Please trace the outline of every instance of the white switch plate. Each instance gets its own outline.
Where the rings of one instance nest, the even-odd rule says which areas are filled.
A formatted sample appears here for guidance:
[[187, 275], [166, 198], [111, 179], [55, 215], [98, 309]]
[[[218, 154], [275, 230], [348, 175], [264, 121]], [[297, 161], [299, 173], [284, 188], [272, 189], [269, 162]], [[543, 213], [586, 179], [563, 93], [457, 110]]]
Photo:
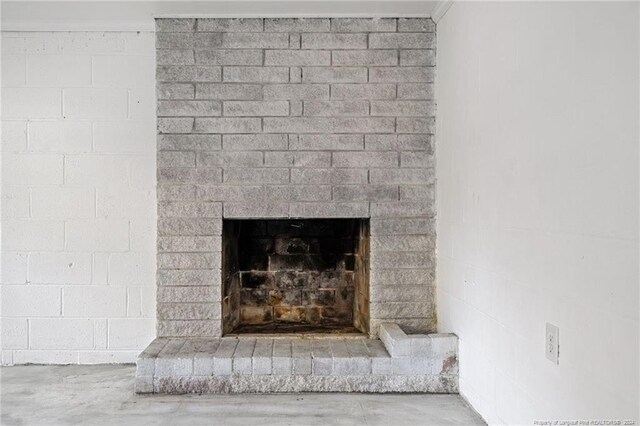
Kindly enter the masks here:
[[546, 335], [545, 344], [546, 358], [556, 364], [559, 364], [559, 328], [553, 324], [547, 323], [546, 326]]

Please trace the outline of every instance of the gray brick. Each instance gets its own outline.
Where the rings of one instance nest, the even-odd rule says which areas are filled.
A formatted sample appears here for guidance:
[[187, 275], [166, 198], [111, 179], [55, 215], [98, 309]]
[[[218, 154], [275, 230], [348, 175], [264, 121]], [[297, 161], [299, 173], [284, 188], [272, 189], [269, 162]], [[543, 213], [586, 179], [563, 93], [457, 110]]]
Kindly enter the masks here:
[[408, 337], [398, 325], [394, 323], [384, 323], [380, 324], [378, 333], [380, 338], [390, 355], [395, 358], [398, 357], [408, 357], [410, 354], [410, 340]]
[[431, 116], [435, 115], [435, 106], [433, 102], [427, 101], [371, 101], [371, 115], [378, 116], [416, 116], [418, 117]]
[[435, 48], [435, 35], [431, 33], [412, 33], [398, 34], [388, 33], [386, 34], [370, 34], [369, 39], [369, 48], [375, 49], [382, 48], [415, 49], [431, 49]]
[[157, 189], [157, 194], [158, 200], [174, 200], [178, 201], [193, 200], [195, 199], [195, 186], [191, 185], [159, 185]]
[[304, 116], [365, 116], [369, 114], [369, 105], [367, 101], [360, 100], [358, 101], [304, 101]]
[[213, 152], [199, 153], [197, 157], [197, 162], [198, 166], [211, 167], [261, 167], [263, 164], [263, 154], [260, 152]]
[[212, 82], [221, 81], [221, 68], [214, 66], [185, 66], [180, 65], [176, 66], [157, 66], [156, 77], [158, 81], [163, 81], [202, 82]]
[[433, 287], [429, 287], [425, 285], [413, 286], [403, 286], [400, 290], [398, 287], [399, 284], [391, 284], [387, 286], [374, 285], [370, 287], [370, 300], [372, 303], [389, 302], [407, 302], [426, 301], [433, 297]]
[[338, 32], [392, 32], [396, 31], [396, 18], [331, 18], [331, 31]]
[[[425, 269], [376, 269], [371, 271], [370, 275], [371, 283], [371, 289], [386, 286], [417, 286], [424, 289], [423, 291], [427, 292], [427, 287], [432, 284], [434, 276], [433, 272]], [[399, 293], [402, 291], [395, 290]]]
[[155, 18], [156, 30], [158, 32], [193, 32], [195, 29], [195, 19], [177, 18]]
[[435, 265], [435, 260], [433, 254], [425, 252], [405, 252], [401, 253], [391, 252], [386, 252], [382, 253], [376, 252], [371, 252], [371, 269], [392, 269], [390, 268], [400, 269], [433, 268]]
[[331, 166], [331, 153], [325, 152], [295, 152], [294, 155], [294, 167], [322, 168]]
[[222, 205], [219, 203], [192, 203], [173, 201], [162, 201], [158, 203], [158, 217], [220, 217], [222, 214]]
[[238, 201], [249, 201], [264, 198], [264, 188], [261, 186], [218, 186], [199, 186], [197, 189], [197, 199], [204, 201], [223, 201], [227, 202]]
[[160, 320], [157, 325], [158, 335], [166, 337], [170, 336], [181, 337], [202, 337], [209, 336], [216, 337], [221, 335], [220, 321], [214, 320], [178, 320]]
[[220, 285], [220, 270], [208, 270], [204, 269], [190, 270], [183, 269], [185, 270], [158, 270], [158, 286], [203, 286]]
[[256, 342], [256, 339], [239, 339], [233, 358], [233, 370], [234, 374], [252, 374], [252, 357]]
[[370, 313], [373, 317], [382, 319], [387, 318], [421, 318], [435, 314], [434, 313], [434, 304], [430, 301], [424, 301], [420, 302], [394, 302], [370, 303]]
[[263, 119], [264, 131], [269, 132], [313, 133], [364, 133], [393, 132], [395, 127], [394, 119], [390, 118], [366, 118], [316, 117], [304, 117], [272, 118], [268, 117]]
[[195, 59], [193, 50], [165, 49], [157, 49], [156, 52], [156, 63], [159, 65], [191, 65], [195, 64]]
[[193, 362], [193, 371], [194, 369], [193, 376], [212, 376], [214, 373], [214, 358], [211, 356], [204, 356], [204, 354], [200, 354], [203, 356], [194, 357]]
[[303, 49], [367, 49], [367, 34], [350, 34], [328, 33], [308, 33], [302, 35], [301, 45]]
[[373, 67], [369, 69], [369, 82], [411, 82], [415, 83], [424, 82], [434, 82], [434, 73], [433, 68], [429, 67]]
[[276, 84], [272, 85], [266, 85], [264, 88], [264, 99], [329, 99], [329, 85], [325, 84]]
[[157, 122], [158, 124], [158, 129], [159, 133], [191, 133], [194, 128], [194, 118], [158, 118]]
[[219, 304], [205, 303], [159, 303], [157, 309], [157, 315], [159, 320], [210, 320], [215, 318], [214, 307]]
[[258, 84], [196, 84], [195, 98], [200, 99], [209, 99], [232, 100], [257, 100], [262, 99], [262, 86]]
[[370, 172], [370, 183], [384, 183], [391, 184], [389, 183], [408, 184], [428, 184], [433, 183], [435, 179], [434, 172], [432, 169], [410, 169], [407, 168], [403, 169], [372, 169]]
[[398, 154], [394, 152], [361, 152], [339, 152], [333, 153], [333, 158], [332, 163], [334, 167], [396, 167], [399, 165]]
[[312, 340], [312, 374], [318, 376], [332, 375], [333, 367], [333, 359], [331, 346], [329, 341], [325, 340]]
[[327, 185], [269, 185], [265, 187], [265, 193], [268, 194], [270, 199], [285, 202], [293, 202], [308, 201], [312, 202], [327, 201], [331, 201], [331, 186]]
[[158, 116], [188, 116], [192, 117], [197, 116], [219, 116], [221, 112], [220, 102], [211, 101], [175, 101], [159, 101], [157, 105], [157, 112]]
[[311, 135], [300, 135], [300, 137], [294, 140], [289, 142], [289, 150], [295, 150], [361, 150], [363, 147], [363, 135], [343, 135], [331, 134]]
[[188, 358], [157, 358], [156, 360], [155, 373], [156, 377], [183, 376], [189, 376], [192, 372], [192, 360]]
[[239, 340], [237, 339], [222, 339], [214, 358], [214, 375], [218, 375], [223, 376], [233, 374], [233, 354]]
[[196, 236], [215, 236], [220, 235], [220, 228], [216, 221], [211, 220], [211, 218], [158, 218], [158, 235], [165, 236], [187, 236], [191, 235]]
[[295, 357], [292, 359], [293, 363], [293, 374], [298, 375], [308, 375], [312, 374], [312, 359], [309, 355], [309, 357]]
[[322, 32], [330, 30], [330, 22], [328, 18], [266, 18], [264, 22], [264, 31], [285, 32]]
[[290, 82], [293, 83], [300, 83], [302, 80], [302, 69], [299, 67], [291, 67], [290, 70]]
[[387, 218], [385, 219], [379, 218], [371, 221], [371, 235], [401, 235], [420, 234], [435, 235], [435, 220], [432, 218]]
[[220, 295], [213, 286], [191, 287], [163, 287], [157, 287], [157, 298], [158, 302], [213, 302], [220, 301]]
[[274, 342], [272, 365], [272, 374], [277, 375], [287, 375], [291, 374], [292, 369], [291, 346], [291, 340], [287, 339], [275, 339]]
[[397, 50], [346, 50], [332, 52], [332, 65], [347, 66], [385, 66], [398, 65], [398, 55]]
[[370, 239], [370, 245], [372, 250], [383, 251], [421, 251], [434, 250], [435, 246], [435, 237], [426, 235], [405, 235], [399, 236], [395, 235], [393, 236], [372, 236]]
[[435, 32], [436, 26], [434, 21], [430, 18], [398, 18], [398, 32]]
[[429, 100], [434, 99], [434, 87], [433, 83], [409, 83], [405, 84], [398, 84], [398, 88], [397, 97], [400, 99], [424, 99]]
[[157, 162], [159, 167], [191, 167], [195, 166], [195, 153], [187, 151], [162, 151], [157, 154]]
[[162, 83], [157, 85], [157, 91], [156, 91], [158, 99], [193, 99], [194, 97], [195, 89], [193, 84], [179, 83], [168, 83], [162, 84]]
[[402, 152], [401, 155], [401, 162], [400, 160], [401, 167], [413, 167], [417, 168], [424, 167], [435, 167], [435, 159], [432, 152], [426, 151], [421, 151], [419, 152]]
[[[186, 251], [197, 252], [209, 252], [215, 249], [219, 246], [220, 236], [195, 236], [191, 237], [181, 236], [162, 236], [158, 238], [158, 252], [165, 252]], [[177, 218], [173, 222], [178, 222], [187, 223], [191, 221], [187, 219]], [[168, 219], [159, 219], [160, 224], [164, 222]], [[210, 222], [215, 222], [210, 219], [207, 220]], [[204, 222], [201, 218], [199, 222]]]
[[367, 182], [367, 169], [291, 169], [291, 183], [314, 184], [363, 184]]
[[196, 118], [194, 130], [195, 133], [246, 133], [259, 132], [261, 129], [261, 123], [259, 118]]
[[457, 336], [451, 333], [432, 333], [428, 337], [431, 341], [431, 350], [433, 355], [440, 356], [446, 356], [452, 354], [457, 354], [458, 350], [458, 340]]
[[327, 152], [295, 152], [288, 151], [284, 152], [265, 152], [265, 166], [286, 167], [318, 167], [322, 168], [331, 166], [331, 153]]
[[223, 34], [217, 33], [196, 33], [195, 36], [195, 49], [208, 49], [221, 47], [223, 40]]
[[182, 168], [162, 168], [158, 169], [158, 184], [183, 184], [192, 183], [197, 184], [221, 182], [221, 178], [222, 170], [219, 168]]
[[289, 38], [288, 34], [268, 33], [224, 33], [222, 42], [224, 47], [233, 48], [261, 48], [265, 49], [282, 48], [289, 48]]
[[342, 185], [333, 187], [333, 199], [337, 201], [383, 201], [398, 200], [398, 187], [395, 185]]
[[302, 71], [302, 81], [306, 83], [319, 83], [323, 82], [334, 83], [361, 83], [367, 81], [367, 68], [341, 67], [305, 67]]
[[331, 87], [331, 99], [394, 99], [396, 96], [396, 88], [394, 84], [333, 84]]
[[161, 32], [157, 32], [156, 35], [156, 49], [192, 49], [195, 44], [195, 34], [191, 33], [179, 33]]
[[272, 183], [284, 183], [289, 181], [289, 169], [269, 168], [240, 168], [238, 169], [227, 169], [224, 173], [224, 182], [232, 182], [255, 183], [267, 184]]
[[400, 185], [400, 199], [404, 201], [405, 200], [429, 200], [434, 203], [435, 199], [435, 189], [434, 185]]
[[301, 116], [303, 112], [303, 101], [299, 100], [291, 100], [290, 103], [290, 116]]
[[414, 49], [410, 50], [400, 50], [400, 65], [405, 66], [435, 66], [436, 57], [435, 54], [435, 50], [431, 49], [423, 49], [417, 50]]
[[264, 158], [264, 165], [270, 167], [292, 167], [294, 163], [294, 153], [290, 152], [284, 152], [277, 151], [265, 153]]
[[397, 132], [402, 133], [424, 133], [433, 134], [435, 131], [435, 117], [418, 118], [418, 117], [413, 118], [397, 117]]
[[267, 203], [263, 202], [255, 202], [237, 203], [233, 202], [224, 204], [224, 214], [225, 218], [285, 218], [289, 216], [289, 203], [271, 202]]
[[303, 50], [265, 50], [265, 65], [307, 66], [312, 65], [330, 65], [331, 61], [331, 55], [329, 51]]
[[390, 150], [397, 151], [422, 151], [427, 150], [431, 151], [433, 147], [432, 142], [433, 136], [426, 134], [398, 135], [394, 134], [374, 134], [370, 135], [365, 135], [365, 149], [375, 151], [386, 151]]
[[299, 34], [290, 34], [289, 37], [289, 48], [292, 49], [300, 49], [301, 47], [301, 35]]
[[221, 135], [158, 135], [158, 150], [185, 150], [206, 151], [221, 150]]
[[223, 135], [223, 150], [287, 150], [288, 138], [286, 134], [247, 134], [245, 135]]
[[228, 82], [241, 82], [276, 83], [289, 82], [289, 69], [285, 67], [225, 67], [223, 69], [223, 81]]
[[272, 371], [273, 340], [269, 339], [257, 339], [255, 347], [252, 362], [254, 375], [270, 375]]
[[197, 19], [197, 31], [210, 32], [262, 32], [263, 28], [263, 20], [259, 18], [250, 18], [228, 19], [224, 18], [220, 19], [208, 18]]
[[262, 65], [263, 55], [262, 50], [257, 50], [245, 49], [240, 50], [234, 49], [220, 49], [216, 50], [210, 49], [205, 50], [197, 50], [195, 53], [195, 60], [198, 64], [221, 65]]
[[371, 217], [402, 217], [431, 216], [435, 213], [434, 204], [423, 201], [401, 201], [403, 202], [385, 203], [372, 203], [371, 208]]
[[339, 203], [335, 202], [331, 203], [324, 202], [322, 203], [292, 203], [290, 206], [290, 216], [304, 218], [330, 218], [369, 217], [369, 205], [367, 202], [351, 203]]
[[226, 101], [224, 104], [224, 115], [229, 116], [289, 116], [289, 103], [286, 101]]

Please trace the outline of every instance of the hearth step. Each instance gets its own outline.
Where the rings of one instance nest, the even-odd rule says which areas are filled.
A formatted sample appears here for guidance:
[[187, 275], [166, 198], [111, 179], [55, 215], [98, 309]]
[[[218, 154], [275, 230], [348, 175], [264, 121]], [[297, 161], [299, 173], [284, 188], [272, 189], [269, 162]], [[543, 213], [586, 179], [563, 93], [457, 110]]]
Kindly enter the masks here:
[[456, 393], [458, 389], [457, 337], [451, 334], [405, 335], [396, 324], [383, 324], [380, 328], [381, 339], [329, 337], [314, 338], [290, 337], [159, 338], [154, 340], [138, 358], [135, 387], [137, 393], [233, 393], [304, 392], [411, 392]]

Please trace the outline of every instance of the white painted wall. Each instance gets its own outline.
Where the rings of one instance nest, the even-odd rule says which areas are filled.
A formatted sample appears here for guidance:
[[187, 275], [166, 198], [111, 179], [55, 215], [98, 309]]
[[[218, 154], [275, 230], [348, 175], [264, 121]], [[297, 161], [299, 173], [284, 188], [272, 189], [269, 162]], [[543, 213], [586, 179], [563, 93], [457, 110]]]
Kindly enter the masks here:
[[132, 362], [140, 351], [155, 337], [155, 66], [154, 34], [150, 32], [54, 32], [2, 32], [2, 192], [1, 333], [2, 364]]
[[[524, 424], [547, 419], [638, 419], [639, 249], [638, 227], [639, 167], [638, 3], [455, 2], [438, 25], [438, 125], [437, 129], [438, 187], [438, 302], [440, 330], [456, 332], [460, 336], [461, 392], [491, 424]], [[545, 358], [545, 322], [560, 326], [560, 362], [556, 366]]]

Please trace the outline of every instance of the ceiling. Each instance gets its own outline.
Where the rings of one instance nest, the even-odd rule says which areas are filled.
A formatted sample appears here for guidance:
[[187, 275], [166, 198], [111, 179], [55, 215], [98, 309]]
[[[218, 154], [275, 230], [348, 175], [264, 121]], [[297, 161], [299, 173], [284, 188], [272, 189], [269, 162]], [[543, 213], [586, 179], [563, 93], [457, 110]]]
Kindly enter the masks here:
[[26, 31], [71, 31], [75, 30], [84, 31], [152, 31], [154, 27], [153, 17], [300, 17], [329, 16], [352, 17], [380, 17], [387, 16], [422, 17], [431, 16], [436, 19], [443, 14], [450, 2], [446, 1], [402, 0], [346, 0], [342, 1], [304, 0], [275, 1], [269, 0], [202, 1], [182, 0], [163, 1], [151, 0], [123, 1], [88, 0], [65, 1], [49, 0], [21, 0], [17, 1], [1, 1], [1, 23], [3, 31], [21, 30]]

